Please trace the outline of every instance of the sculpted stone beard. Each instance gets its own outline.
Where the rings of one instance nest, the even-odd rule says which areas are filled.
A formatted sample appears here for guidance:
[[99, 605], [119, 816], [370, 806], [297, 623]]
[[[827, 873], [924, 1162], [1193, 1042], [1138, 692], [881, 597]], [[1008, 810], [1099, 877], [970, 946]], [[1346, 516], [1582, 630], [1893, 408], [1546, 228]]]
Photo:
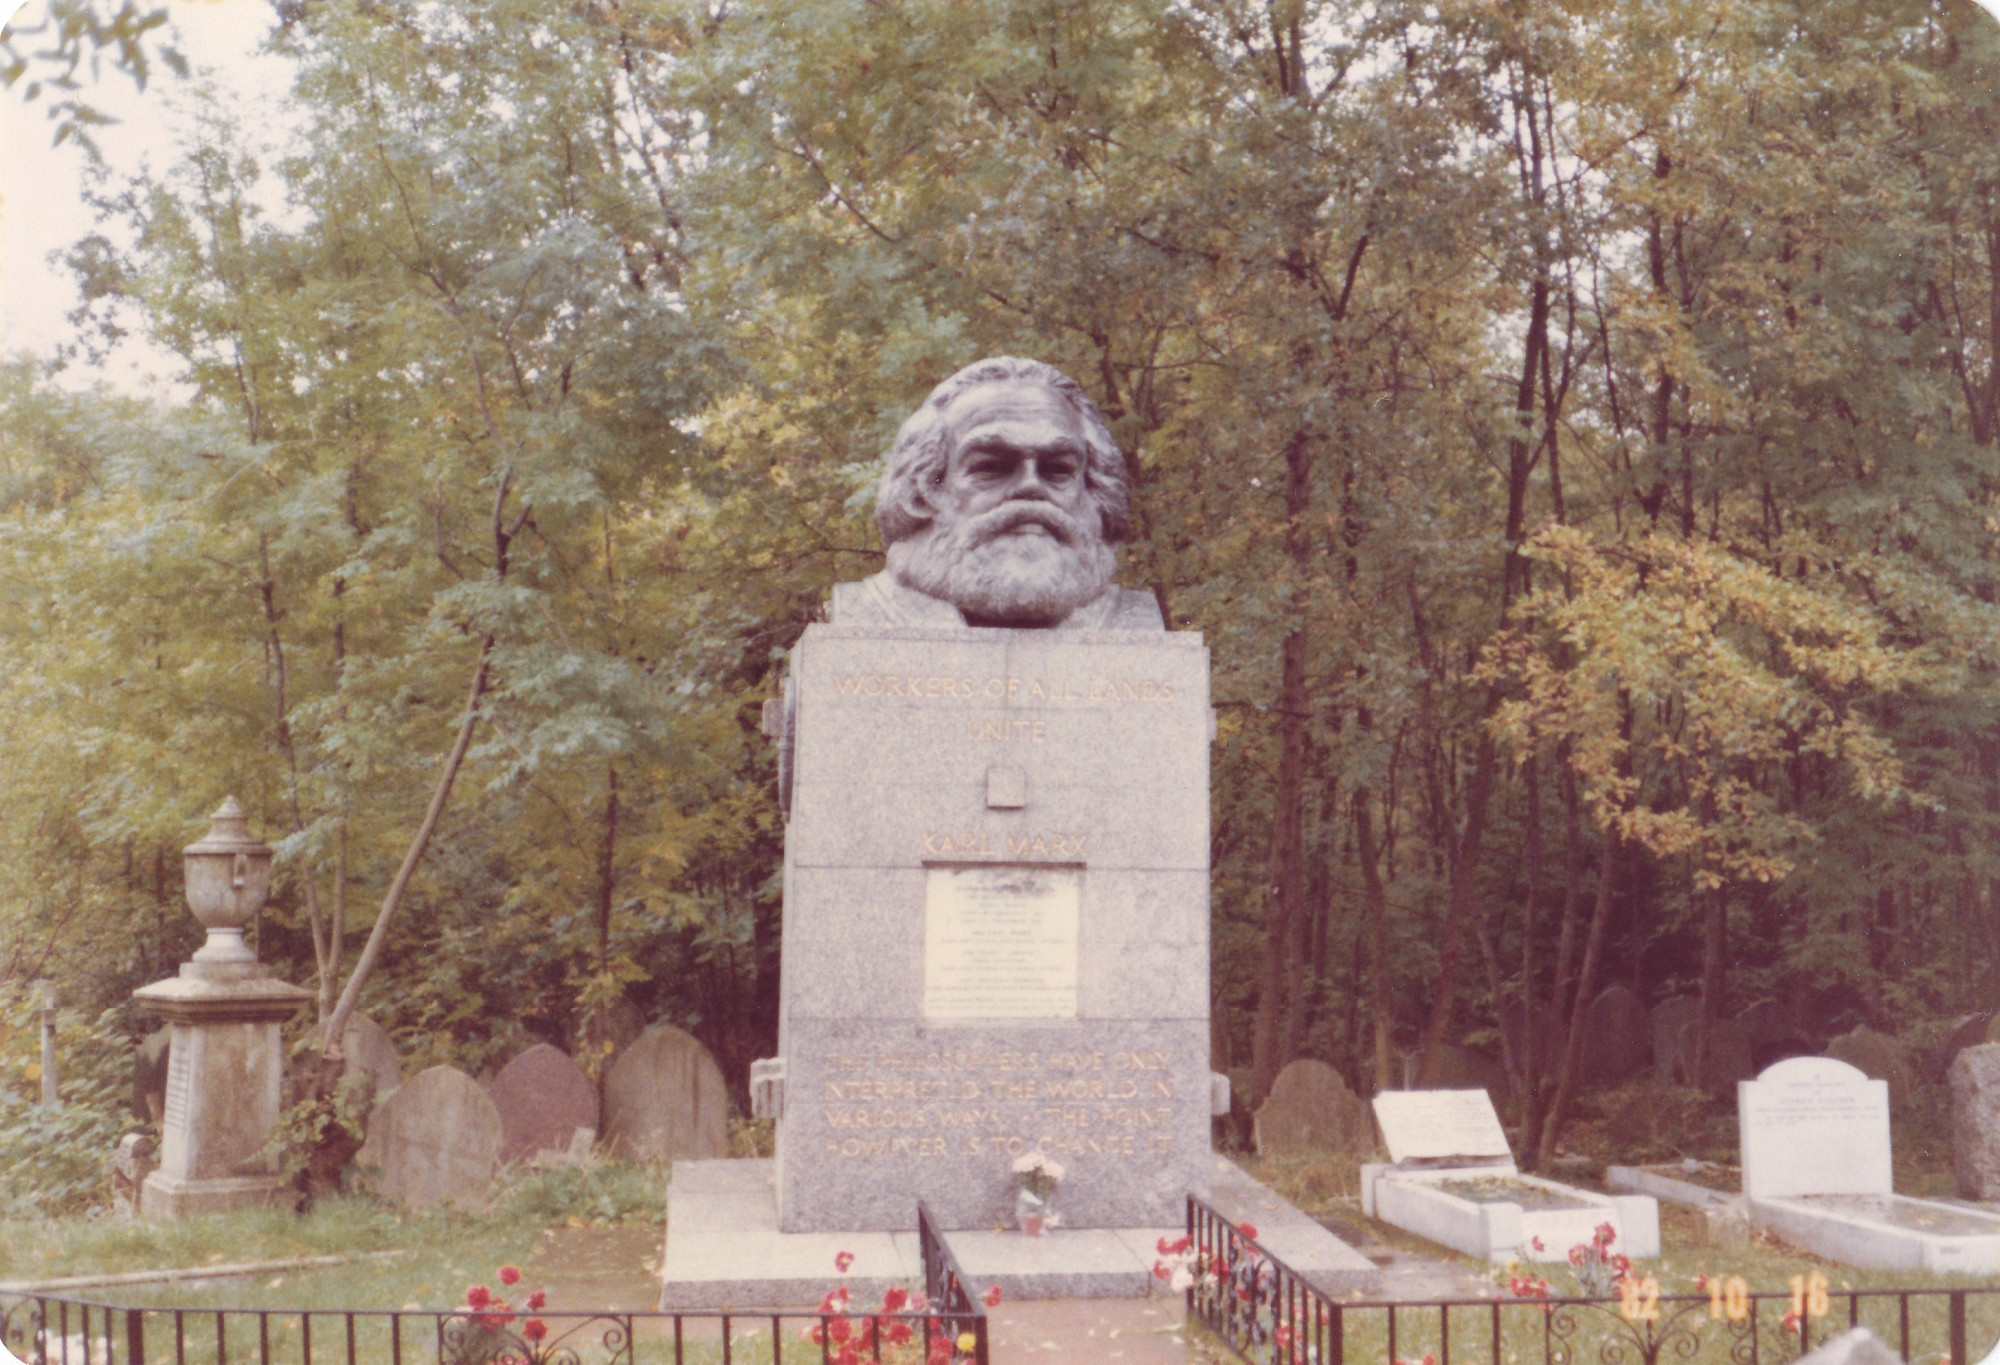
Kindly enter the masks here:
[[890, 544], [886, 552], [890, 571], [903, 585], [953, 603], [970, 623], [1031, 626], [1057, 625], [1077, 608], [1098, 598], [1110, 587], [1115, 567], [1115, 551], [1091, 528], [1048, 501], [1011, 501], [986, 513], [950, 520], [940, 517], [926, 529]]

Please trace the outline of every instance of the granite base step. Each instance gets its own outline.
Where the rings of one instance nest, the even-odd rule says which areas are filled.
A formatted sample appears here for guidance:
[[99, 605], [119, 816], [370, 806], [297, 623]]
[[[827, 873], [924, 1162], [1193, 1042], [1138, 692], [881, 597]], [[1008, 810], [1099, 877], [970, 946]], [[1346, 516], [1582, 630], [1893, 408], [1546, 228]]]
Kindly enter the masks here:
[[[668, 1197], [668, 1224], [662, 1268], [662, 1309], [811, 1308], [834, 1286], [847, 1286], [857, 1307], [874, 1305], [889, 1287], [920, 1285], [923, 1271], [916, 1231], [789, 1233], [779, 1231], [773, 1164], [765, 1158], [676, 1162]], [[976, 1293], [996, 1285], [1007, 1299], [1140, 1298], [1169, 1292], [1151, 1273], [1160, 1239], [1179, 1237], [1181, 1227], [1117, 1229], [1056, 1229], [1041, 1237], [984, 1229], [946, 1231], [944, 1239]], [[1325, 1293], [1346, 1294], [1373, 1289], [1380, 1275], [1372, 1262], [1228, 1160], [1216, 1157], [1208, 1201], [1230, 1221], [1255, 1225], [1259, 1243]]]

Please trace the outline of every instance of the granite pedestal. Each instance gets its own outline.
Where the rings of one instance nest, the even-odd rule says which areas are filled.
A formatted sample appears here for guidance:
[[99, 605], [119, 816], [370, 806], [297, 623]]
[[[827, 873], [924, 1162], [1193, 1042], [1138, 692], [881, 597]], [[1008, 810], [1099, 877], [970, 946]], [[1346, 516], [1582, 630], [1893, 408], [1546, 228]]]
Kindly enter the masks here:
[[1154, 631], [949, 630], [812, 625], [794, 652], [787, 696], [789, 793], [779, 1058], [758, 1064], [759, 1103], [777, 1119], [776, 1187], [779, 1228], [791, 1234], [910, 1231], [919, 1198], [945, 1229], [995, 1229], [1011, 1218], [1015, 1158], [1037, 1151], [1066, 1168], [1056, 1202], [1066, 1230], [1179, 1227], [1186, 1195], [1209, 1187], [1209, 711], [1207, 652], [1197, 635]]
[[260, 1154], [279, 1115], [283, 1057], [278, 1028], [311, 998], [311, 992], [265, 976], [255, 962], [196, 962], [183, 963], [178, 976], [135, 991], [137, 1004], [167, 1021], [171, 1032], [159, 1168], [147, 1177], [140, 1192], [140, 1210], [145, 1217], [169, 1219], [278, 1201], [286, 1182]]

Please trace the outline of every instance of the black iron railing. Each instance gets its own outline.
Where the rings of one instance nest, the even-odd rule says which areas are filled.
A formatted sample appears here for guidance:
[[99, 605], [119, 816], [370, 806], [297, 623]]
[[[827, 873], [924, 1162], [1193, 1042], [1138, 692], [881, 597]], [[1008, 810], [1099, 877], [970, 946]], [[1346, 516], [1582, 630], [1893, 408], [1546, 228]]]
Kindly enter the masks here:
[[950, 1249], [936, 1227], [926, 1206], [919, 1200], [918, 1211], [919, 1244], [924, 1268], [926, 1296], [946, 1331], [953, 1333], [954, 1345], [964, 1345], [966, 1336], [970, 1334], [972, 1350], [966, 1354], [975, 1365], [988, 1365], [988, 1325], [983, 1305], [973, 1297]]
[[648, 1313], [458, 1310], [222, 1309], [123, 1305], [45, 1294], [0, 1294], [0, 1345], [26, 1365], [413, 1365], [420, 1361], [448, 1365], [771, 1365], [861, 1365], [988, 1365], [988, 1320], [925, 1209], [919, 1208], [919, 1238], [923, 1253], [926, 1302], [918, 1308], [901, 1295], [874, 1309], [830, 1294], [817, 1310], [684, 1311]]
[[1641, 1277], [1605, 1298], [1518, 1296], [1413, 1302], [1377, 1302], [1335, 1298], [1273, 1256], [1239, 1226], [1199, 1199], [1189, 1198], [1185, 1245], [1162, 1249], [1162, 1270], [1183, 1272], [1188, 1313], [1245, 1360], [1267, 1365], [1580, 1365], [1780, 1365], [1853, 1326], [1866, 1326], [1912, 1365], [1971, 1365], [2000, 1341], [2000, 1288], [1851, 1290], [1834, 1287], [1817, 1271], [1799, 1275], [1788, 1291], [1751, 1293], [1739, 1278], [1703, 1284], [1695, 1293], [1663, 1294], [1656, 1282]]

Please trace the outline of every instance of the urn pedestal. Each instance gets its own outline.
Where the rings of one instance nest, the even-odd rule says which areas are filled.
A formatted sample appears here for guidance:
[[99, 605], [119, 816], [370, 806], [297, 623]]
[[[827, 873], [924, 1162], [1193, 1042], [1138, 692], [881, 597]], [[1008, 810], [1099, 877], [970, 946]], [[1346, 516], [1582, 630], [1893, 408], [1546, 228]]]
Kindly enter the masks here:
[[210, 934], [206, 943], [175, 977], [134, 991], [138, 1006], [166, 1020], [171, 1036], [159, 1168], [149, 1175], [140, 1190], [140, 1212], [148, 1218], [170, 1219], [279, 1201], [286, 1185], [274, 1161], [261, 1155], [280, 1114], [283, 1064], [279, 1027], [312, 997], [310, 991], [267, 977], [244, 941], [244, 931], [262, 906], [269, 885], [271, 850], [249, 835], [243, 813], [232, 799], [214, 814], [210, 835], [186, 849], [188, 899]]

